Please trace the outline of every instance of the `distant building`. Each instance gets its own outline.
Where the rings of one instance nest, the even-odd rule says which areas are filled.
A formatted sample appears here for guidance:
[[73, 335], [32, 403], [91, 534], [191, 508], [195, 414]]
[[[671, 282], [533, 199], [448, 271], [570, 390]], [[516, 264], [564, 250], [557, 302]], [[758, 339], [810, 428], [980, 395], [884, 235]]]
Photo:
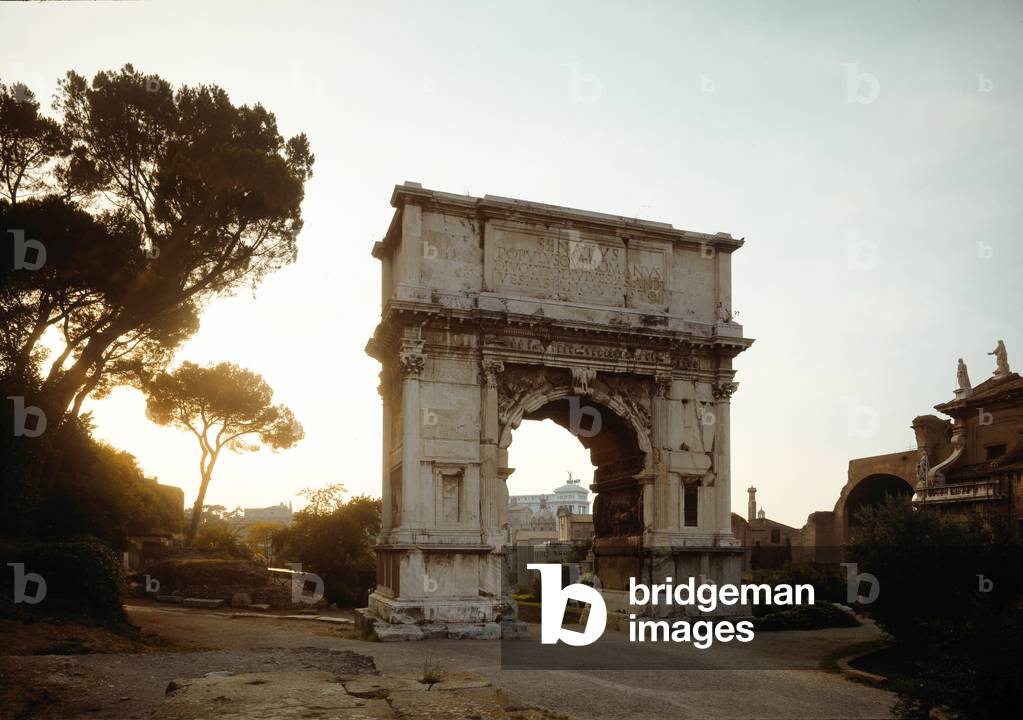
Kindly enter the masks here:
[[507, 510], [509, 539], [513, 545], [528, 540], [532, 544], [547, 540], [556, 540], [559, 535], [559, 526], [558, 515], [563, 510], [575, 516], [590, 516], [589, 492], [581, 485], [581, 480], [573, 479], [570, 472], [568, 481], [549, 494], [523, 495], [510, 496]]
[[293, 516], [293, 512], [291, 502], [286, 505], [282, 503], [272, 506], [260, 508], [244, 508], [244, 526], [252, 525], [257, 522], [278, 523], [286, 526], [290, 526]]
[[562, 543], [585, 543], [592, 539], [594, 532], [593, 516], [589, 514], [573, 514], [568, 507], [560, 507], [557, 512], [558, 528], [558, 541]]
[[847, 479], [833, 510], [811, 513], [802, 532], [802, 542], [818, 562], [834, 561], [854, 538], [859, 527], [859, 514], [864, 508], [880, 505], [886, 496], [911, 496], [915, 506], [935, 508], [950, 516], [962, 518], [982, 514], [1000, 514], [1014, 530], [1017, 541], [1023, 541], [1023, 389], [1023, 377], [1011, 371], [1003, 342], [995, 348], [996, 368], [992, 376], [973, 387], [965, 363], [960, 359], [953, 399], [934, 406], [945, 418], [930, 414], [916, 417], [912, 422], [917, 448], [888, 454], [850, 460]]
[[527, 508], [534, 514], [539, 514], [541, 502], [545, 502], [552, 512], [556, 513], [561, 507], [566, 506], [575, 514], [586, 514], [590, 512], [589, 494], [586, 488], [581, 486], [581, 480], [572, 478], [570, 473], [567, 483], [548, 494], [524, 495], [514, 495], [509, 497], [509, 506], [515, 505]]
[[731, 514], [732, 531], [736, 538], [746, 550], [743, 562], [743, 570], [770, 569], [779, 569], [792, 560], [792, 546], [801, 544], [801, 530], [767, 518], [766, 511], [762, 508], [758, 510], [756, 497], [757, 489], [751, 486], [748, 490], [748, 510], [746, 519], [735, 513]]

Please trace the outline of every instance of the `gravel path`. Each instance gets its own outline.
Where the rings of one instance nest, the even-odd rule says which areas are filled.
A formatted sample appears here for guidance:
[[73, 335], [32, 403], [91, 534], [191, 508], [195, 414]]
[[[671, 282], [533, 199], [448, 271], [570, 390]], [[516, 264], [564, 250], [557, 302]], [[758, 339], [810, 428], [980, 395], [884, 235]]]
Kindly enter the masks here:
[[[407, 643], [369, 643], [323, 622], [228, 617], [209, 612], [135, 602], [128, 608], [133, 620], [147, 631], [179, 643], [199, 644], [211, 650], [195, 652], [1, 658], [5, 680], [58, 690], [63, 698], [46, 718], [148, 718], [172, 679], [196, 677], [212, 671], [248, 672], [319, 670], [345, 675], [375, 670], [394, 674], [422, 672], [425, 663], [450, 671], [471, 671], [489, 680], [512, 698], [575, 718], [700, 718], [889, 718], [894, 695], [852, 682], [843, 676], [815, 669], [817, 662], [843, 647], [877, 637], [877, 630], [869, 626], [802, 633], [763, 633], [747, 648], [737, 670], [735, 659], [709, 651], [697, 657], [705, 669], [697, 669], [691, 652], [668, 644], [654, 649], [655, 670], [508, 670], [501, 665], [501, 642], [437, 640]], [[796, 648], [807, 662], [805, 669], [762, 669]]]

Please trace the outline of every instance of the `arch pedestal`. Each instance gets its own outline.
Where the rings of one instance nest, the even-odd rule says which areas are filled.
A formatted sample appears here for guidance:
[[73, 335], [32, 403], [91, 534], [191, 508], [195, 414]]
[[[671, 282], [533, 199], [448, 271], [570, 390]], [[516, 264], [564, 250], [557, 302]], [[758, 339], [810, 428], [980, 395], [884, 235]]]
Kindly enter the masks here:
[[433, 192], [410, 183], [396, 188], [392, 201], [397, 211], [387, 235], [373, 250], [383, 265], [383, 314], [367, 351], [382, 363], [380, 391], [383, 399], [383, 519], [378, 544], [378, 584], [370, 598], [370, 612], [388, 623], [489, 623], [514, 617], [514, 605], [503, 580], [509, 544], [507, 517], [508, 448], [522, 419], [550, 419], [569, 429], [589, 451], [594, 465], [595, 570], [611, 610], [625, 609], [629, 577], [660, 583], [666, 578], [737, 583], [741, 557], [730, 522], [729, 403], [735, 388], [732, 358], [752, 343], [731, 319], [730, 256], [743, 243], [728, 236], [686, 232], [665, 225], [491, 197], [477, 198]]

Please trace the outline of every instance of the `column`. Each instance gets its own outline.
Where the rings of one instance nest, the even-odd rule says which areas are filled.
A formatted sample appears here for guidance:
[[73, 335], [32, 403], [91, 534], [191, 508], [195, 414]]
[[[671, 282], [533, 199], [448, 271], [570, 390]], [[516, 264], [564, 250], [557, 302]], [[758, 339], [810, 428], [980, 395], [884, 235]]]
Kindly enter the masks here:
[[419, 527], [419, 518], [415, 510], [419, 505], [418, 489], [421, 471], [420, 450], [421, 409], [420, 396], [420, 375], [425, 365], [424, 340], [403, 340], [400, 353], [402, 377], [403, 427], [402, 485], [400, 523], [402, 528]]
[[490, 358], [483, 358], [480, 363], [481, 394], [480, 475], [480, 518], [483, 542], [497, 546], [503, 545], [500, 535], [500, 504], [503, 500], [503, 494], [500, 490], [498, 468], [499, 423], [498, 418], [498, 393], [497, 386], [500, 373], [505, 369], [501, 360]]
[[377, 388], [382, 400], [382, 441], [381, 445], [382, 453], [381, 466], [382, 480], [381, 531], [386, 532], [392, 527], [391, 514], [390, 460], [392, 446], [392, 439], [390, 435], [390, 428], [392, 420], [392, 406], [393, 398], [388, 398], [387, 373], [382, 370], [380, 374], [380, 383]]
[[715, 532], [730, 535], [731, 531], [730, 504], [730, 397], [738, 387], [734, 382], [722, 381], [714, 386], [713, 393], [715, 398], [716, 426], [714, 449], [714, 465], [715, 479], [714, 483], [715, 505]]
[[655, 377], [651, 411], [652, 421], [651, 444], [653, 454], [652, 465], [654, 470], [655, 496], [653, 527], [655, 531], [671, 530], [673, 517], [671, 504], [672, 500], [671, 482], [667, 461], [670, 443], [669, 430], [669, 409], [672, 384], [670, 374], [659, 374]]

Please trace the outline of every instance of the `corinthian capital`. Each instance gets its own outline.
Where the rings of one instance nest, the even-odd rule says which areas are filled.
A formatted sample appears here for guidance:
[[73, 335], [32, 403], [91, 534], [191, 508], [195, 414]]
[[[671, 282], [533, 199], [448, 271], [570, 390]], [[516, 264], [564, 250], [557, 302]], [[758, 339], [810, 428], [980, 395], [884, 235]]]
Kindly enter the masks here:
[[407, 377], [417, 377], [422, 371], [425, 364], [425, 355], [423, 352], [424, 340], [407, 340], [402, 342], [402, 346], [399, 355], [402, 374]]
[[721, 382], [713, 386], [713, 395], [715, 399], [720, 400], [728, 401], [737, 389], [739, 384], [727, 381], [725, 382]]
[[485, 358], [480, 361], [480, 373], [485, 385], [489, 387], [496, 387], [498, 381], [498, 377], [504, 370], [504, 365], [502, 361], [492, 358]]

